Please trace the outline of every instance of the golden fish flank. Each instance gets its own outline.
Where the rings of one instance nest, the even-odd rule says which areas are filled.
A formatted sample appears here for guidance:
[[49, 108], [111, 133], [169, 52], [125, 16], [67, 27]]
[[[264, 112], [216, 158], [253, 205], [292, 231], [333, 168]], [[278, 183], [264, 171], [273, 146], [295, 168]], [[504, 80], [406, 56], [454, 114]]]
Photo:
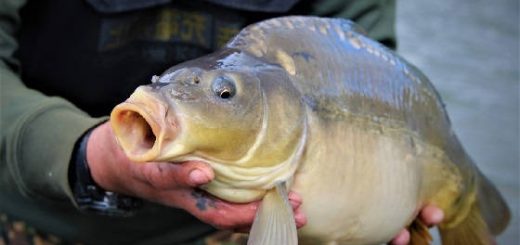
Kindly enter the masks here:
[[[478, 170], [453, 133], [442, 103], [431, 85], [421, 72], [380, 44], [367, 38], [354, 23], [345, 20], [308, 17], [285, 17], [258, 23], [245, 28], [222, 49], [212, 54], [170, 68], [150, 85], [141, 87], [125, 102], [115, 107], [111, 116], [112, 125], [122, 147], [130, 159], [137, 161], [165, 161], [178, 162], [195, 159], [207, 162], [216, 172], [215, 180], [202, 188], [215, 196], [234, 202], [246, 202], [263, 199], [251, 232], [248, 244], [380, 244], [389, 240], [404, 227], [412, 225], [412, 242], [416, 244], [427, 243], [430, 239], [427, 229], [415, 219], [416, 211], [428, 202], [442, 208], [446, 215], [440, 229], [443, 244], [490, 244], [490, 238], [506, 228], [509, 218], [509, 210], [497, 190]], [[287, 195], [288, 189], [298, 192], [304, 200], [301, 207], [308, 219], [308, 224], [297, 232]], [[324, 27], [328, 35], [322, 34]]]

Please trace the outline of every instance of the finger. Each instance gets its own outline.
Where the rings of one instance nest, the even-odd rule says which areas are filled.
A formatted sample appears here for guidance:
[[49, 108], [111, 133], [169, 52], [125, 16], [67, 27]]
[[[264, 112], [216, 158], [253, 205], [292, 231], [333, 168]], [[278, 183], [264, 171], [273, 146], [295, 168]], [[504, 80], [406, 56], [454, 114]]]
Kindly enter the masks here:
[[299, 194], [295, 192], [290, 192], [288, 196], [289, 200], [290, 203], [294, 211], [294, 216], [297, 228], [301, 228], [302, 227], [307, 223], [307, 218], [303, 212], [300, 208], [301, 205], [303, 200]]
[[194, 187], [209, 183], [214, 178], [214, 174], [211, 168], [203, 162], [197, 161], [188, 161], [181, 163], [153, 162], [141, 165], [144, 166], [140, 170], [146, 181], [156, 188], [163, 189], [169, 189], [183, 187]]
[[195, 190], [191, 192], [190, 197], [186, 199], [186, 204], [183, 208], [197, 217], [202, 221], [221, 229], [232, 229], [251, 226], [253, 222], [258, 206], [259, 202], [255, 202], [244, 204], [239, 204], [226, 202], [206, 194], [204, 192]]
[[295, 210], [294, 216], [296, 224], [296, 225], [298, 229], [303, 227], [307, 222], [307, 218], [306, 216], [300, 208], [299, 208]]
[[422, 209], [420, 214], [419, 216], [422, 222], [426, 225], [430, 227], [436, 225], [437, 225], [443, 221], [444, 215], [443, 211], [437, 207], [433, 205], [427, 205]]
[[182, 172], [180, 176], [177, 176], [182, 182], [192, 187], [196, 187], [208, 183], [214, 178], [214, 174], [211, 168], [207, 165], [202, 163], [197, 163], [189, 162], [181, 165], [183, 172], [189, 173], [186, 175]]
[[300, 207], [300, 206], [302, 203], [302, 199], [300, 195], [294, 192], [290, 192], [288, 195], [288, 198], [291, 205], [293, 209], [294, 210], [295, 210]]
[[406, 245], [409, 243], [410, 239], [410, 234], [408, 230], [404, 229], [402, 229], [394, 238], [391, 242], [390, 244], [395, 245]]

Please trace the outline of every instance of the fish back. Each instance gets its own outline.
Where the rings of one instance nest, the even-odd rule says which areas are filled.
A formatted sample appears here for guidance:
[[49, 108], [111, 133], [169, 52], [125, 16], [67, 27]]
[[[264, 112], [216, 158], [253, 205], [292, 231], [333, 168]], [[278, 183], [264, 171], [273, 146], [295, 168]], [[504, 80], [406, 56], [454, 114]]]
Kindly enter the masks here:
[[417, 69], [385, 46], [363, 35], [364, 31], [356, 24], [348, 20], [293, 16], [273, 19], [249, 26], [228, 43], [228, 47], [235, 48], [248, 52], [273, 64], [282, 66], [291, 76], [295, 87], [300, 91], [303, 102], [325, 121], [340, 121], [352, 116], [365, 117], [377, 123], [383, 123], [386, 127], [406, 128], [416, 133], [433, 144], [443, 148], [450, 137], [449, 121], [440, 98], [426, 77]]

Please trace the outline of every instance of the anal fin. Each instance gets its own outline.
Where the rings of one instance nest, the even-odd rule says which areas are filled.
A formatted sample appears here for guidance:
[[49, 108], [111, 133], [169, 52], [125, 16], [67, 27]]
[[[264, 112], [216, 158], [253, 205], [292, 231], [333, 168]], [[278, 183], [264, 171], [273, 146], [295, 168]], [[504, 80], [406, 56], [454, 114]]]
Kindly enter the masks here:
[[263, 200], [258, 210], [249, 236], [248, 245], [269, 245], [273, 244], [298, 245], [296, 225], [292, 208], [288, 199], [288, 194], [284, 183], [279, 183], [265, 195]]
[[490, 232], [485, 222], [482, 217], [478, 207], [475, 203], [472, 206], [470, 211], [464, 219], [460, 223], [453, 227], [445, 227], [441, 225], [439, 229], [442, 240], [442, 245], [488, 245], [495, 244], [494, 238]]
[[410, 245], [427, 245], [431, 244], [432, 238], [431, 234], [429, 232], [428, 227], [424, 224], [418, 219], [416, 219], [408, 228], [408, 229], [410, 233]]

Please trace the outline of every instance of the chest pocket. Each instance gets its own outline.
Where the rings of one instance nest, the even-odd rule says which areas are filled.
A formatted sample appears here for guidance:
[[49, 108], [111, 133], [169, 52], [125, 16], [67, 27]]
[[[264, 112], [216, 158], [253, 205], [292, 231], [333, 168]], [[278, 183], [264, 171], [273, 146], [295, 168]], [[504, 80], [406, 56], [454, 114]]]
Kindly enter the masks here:
[[[157, 59], [166, 58], [170, 61], [181, 61], [196, 57], [221, 47], [243, 27], [246, 21], [235, 11], [223, 9], [216, 9], [206, 3], [198, 2], [188, 4], [182, 1], [177, 1], [174, 7], [169, 0], [155, 0], [151, 1], [135, 0], [118, 0], [105, 2], [100, 0], [85, 0], [99, 13], [104, 13], [100, 25], [98, 48], [100, 52], [112, 50], [131, 45], [137, 45], [141, 48], [145, 45], [151, 45], [149, 52], [143, 53], [145, 59]], [[173, 51], [163, 47], [157, 47], [165, 44], [178, 46]], [[170, 57], [163, 52], [176, 53], [175, 57]]]

